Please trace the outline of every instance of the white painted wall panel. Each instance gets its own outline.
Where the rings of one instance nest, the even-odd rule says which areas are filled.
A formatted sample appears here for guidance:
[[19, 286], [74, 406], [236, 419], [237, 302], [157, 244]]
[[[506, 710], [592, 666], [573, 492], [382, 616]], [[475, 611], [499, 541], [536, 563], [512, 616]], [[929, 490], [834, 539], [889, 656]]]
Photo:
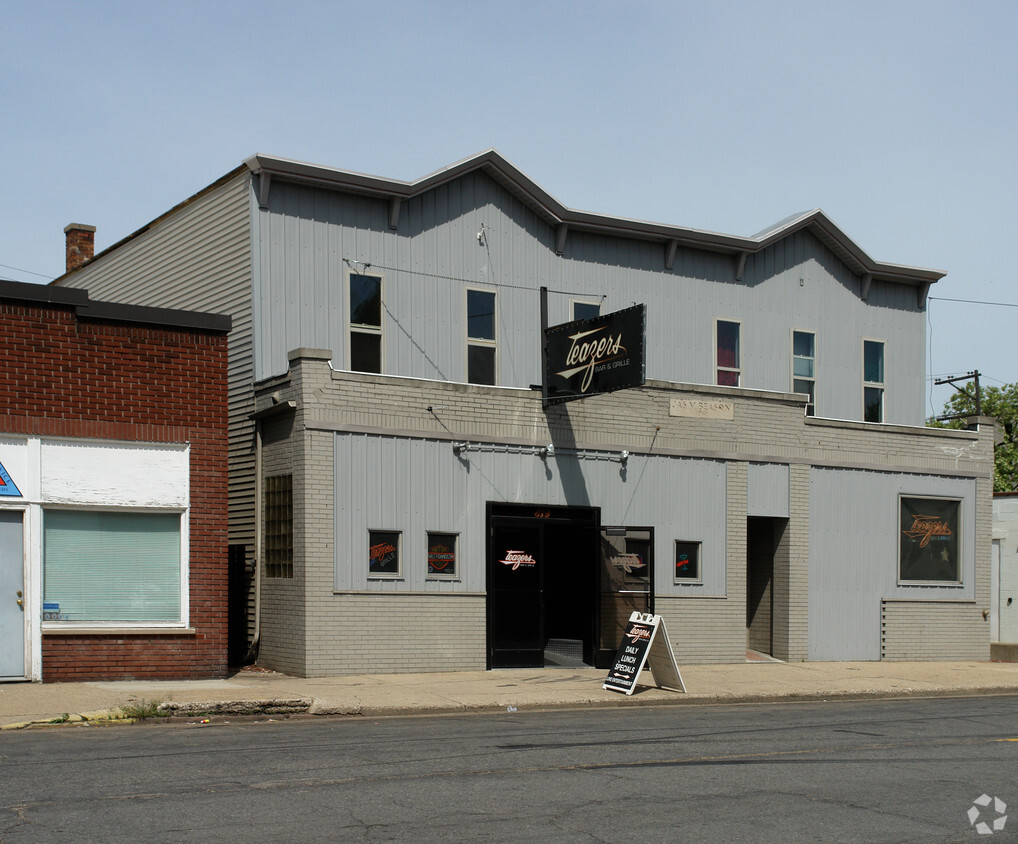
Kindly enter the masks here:
[[43, 503], [114, 507], [152, 507], [187, 508], [189, 495], [189, 448], [184, 446], [150, 447], [131, 444], [118, 444], [81, 441], [43, 441], [41, 445], [41, 490]]

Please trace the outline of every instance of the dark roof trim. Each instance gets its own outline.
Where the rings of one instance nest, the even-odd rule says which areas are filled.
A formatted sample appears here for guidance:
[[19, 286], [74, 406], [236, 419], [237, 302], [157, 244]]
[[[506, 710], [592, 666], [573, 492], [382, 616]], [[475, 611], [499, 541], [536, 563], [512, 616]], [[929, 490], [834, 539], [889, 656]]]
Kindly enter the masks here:
[[243, 162], [252, 172], [273, 179], [302, 183], [394, 200], [408, 199], [474, 171], [485, 172], [561, 232], [566, 229], [616, 235], [733, 254], [754, 254], [800, 230], [809, 230], [858, 275], [870, 274], [876, 279], [920, 286], [935, 282], [946, 275], [945, 271], [875, 261], [847, 235], [820, 209], [795, 215], [752, 237], [744, 237], [573, 210], [560, 203], [492, 148], [412, 182], [389, 179], [261, 154], [252, 155]]
[[79, 319], [137, 323], [163, 328], [189, 329], [214, 333], [228, 333], [233, 325], [230, 316], [201, 312], [122, 304], [90, 300], [87, 289], [5, 281], [0, 281], [0, 300], [5, 300], [73, 309]]

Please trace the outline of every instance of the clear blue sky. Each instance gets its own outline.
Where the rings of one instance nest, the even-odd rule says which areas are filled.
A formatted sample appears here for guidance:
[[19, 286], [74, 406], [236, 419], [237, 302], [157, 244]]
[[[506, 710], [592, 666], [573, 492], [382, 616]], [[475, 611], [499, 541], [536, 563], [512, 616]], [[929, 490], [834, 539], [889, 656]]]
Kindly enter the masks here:
[[[1014, 331], [1018, 308], [943, 301], [957, 299], [1018, 304], [1012, 251], [1017, 222], [1018, 2], [869, 2], [742, 2], [389, 2], [65, 2], [0, 0], [4, 36], [0, 59], [0, 277], [42, 283], [63, 272], [63, 227], [70, 222], [95, 224], [97, 249], [104, 249], [258, 152], [401, 179], [414, 179], [492, 146], [568, 207], [748, 236], [790, 214], [819, 207], [876, 260], [943, 269], [949, 275], [930, 290], [928, 375], [936, 376], [980, 369], [989, 385], [1018, 381]], [[937, 411], [951, 390], [941, 386], [931, 397]]]

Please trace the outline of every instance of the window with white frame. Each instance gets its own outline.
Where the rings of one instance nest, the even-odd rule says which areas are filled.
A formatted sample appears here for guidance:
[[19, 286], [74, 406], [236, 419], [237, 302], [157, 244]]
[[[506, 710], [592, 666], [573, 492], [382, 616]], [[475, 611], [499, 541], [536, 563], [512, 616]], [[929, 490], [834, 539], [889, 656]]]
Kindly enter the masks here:
[[863, 418], [865, 422], [884, 422], [884, 342], [872, 340], [863, 340], [863, 394], [864, 414]]
[[601, 305], [599, 301], [579, 300], [572, 300], [571, 307], [571, 321], [591, 319], [600, 315], [601, 311]]
[[792, 330], [792, 382], [793, 392], [807, 395], [806, 415], [810, 416], [814, 415], [815, 407], [815, 334], [811, 332]]
[[721, 386], [740, 386], [741, 378], [740, 323], [718, 319], [716, 323], [716, 383]]
[[401, 532], [393, 530], [370, 530], [368, 537], [368, 578], [397, 579], [402, 576], [402, 563]]
[[382, 372], [382, 280], [380, 276], [350, 273], [348, 277], [349, 299], [349, 368], [354, 371], [377, 373]]
[[427, 536], [427, 579], [454, 579], [458, 578], [457, 561], [458, 536], [454, 533], [428, 531]]
[[181, 514], [176, 512], [122, 512], [46, 509], [43, 521], [43, 593], [44, 617], [48, 622], [149, 624], [186, 623], [182, 594], [186, 584], [184, 569], [186, 558], [182, 551]]
[[497, 360], [496, 323], [496, 294], [491, 291], [475, 289], [466, 289], [467, 327], [467, 382], [477, 384], [492, 385], [496, 383]]

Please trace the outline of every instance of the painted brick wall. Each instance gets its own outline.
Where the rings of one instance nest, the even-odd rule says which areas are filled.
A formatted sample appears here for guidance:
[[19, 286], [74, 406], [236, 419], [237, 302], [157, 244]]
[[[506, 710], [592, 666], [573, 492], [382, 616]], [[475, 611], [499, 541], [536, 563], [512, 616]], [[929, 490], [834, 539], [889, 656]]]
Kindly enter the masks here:
[[[292, 577], [268, 577], [264, 551], [258, 561], [262, 580], [258, 663], [276, 670], [304, 676], [305, 626], [304, 608], [305, 590], [306, 521], [302, 506], [304, 478], [300, 439], [293, 412], [283, 411], [280, 415], [260, 421], [262, 441], [261, 472], [264, 478], [288, 473], [292, 475], [294, 529], [293, 568]], [[258, 517], [264, 525], [265, 499], [264, 490], [257, 508]]]
[[881, 658], [885, 660], [986, 660], [989, 655], [989, 625], [982, 613], [983, 606], [963, 601], [900, 601], [884, 600], [881, 605]]
[[[981, 494], [977, 527], [988, 539], [989, 509], [988, 477], [992, 462], [992, 427], [977, 432], [883, 426], [803, 417], [801, 399], [790, 395], [656, 382], [619, 394], [598, 397], [542, 411], [538, 392], [332, 371], [327, 349], [292, 352], [290, 373], [259, 384], [255, 403], [267, 407], [272, 395], [296, 402], [296, 431], [304, 431], [304, 462], [300, 464], [304, 522], [305, 603], [307, 619], [304, 671], [308, 674], [439, 669], [418, 639], [434, 631], [436, 620], [445, 616], [464, 637], [461, 667], [484, 662], [484, 595], [441, 596], [416, 593], [336, 593], [334, 586], [333, 431], [380, 433], [401, 437], [539, 445], [550, 441], [580, 447], [724, 459], [727, 463], [725, 594], [683, 597], [657, 596], [655, 608], [664, 616], [679, 663], [742, 661], [745, 657], [747, 474], [750, 461], [789, 465], [789, 518], [776, 568], [773, 645], [775, 655], [790, 661], [807, 659], [810, 540], [810, 466], [843, 466], [883, 473], [903, 472], [978, 478]], [[729, 399], [735, 404], [733, 420], [671, 416], [669, 399], [706, 397]], [[363, 623], [384, 637], [377, 650], [357, 642], [350, 653], [341, 653]], [[989, 563], [988, 542], [980, 544], [976, 581], [984, 582]], [[933, 618], [941, 611], [925, 604], [914, 609]], [[277, 667], [301, 673], [301, 665], [281, 660]], [[890, 618], [891, 640], [899, 635], [898, 620]], [[396, 623], [406, 640], [386, 629]]]
[[41, 643], [44, 681], [128, 678], [192, 678], [222, 676], [227, 670], [227, 436], [226, 391], [227, 337], [221, 332], [94, 320], [79, 317], [73, 308], [1, 300], [0, 330], [4, 339], [4, 378], [0, 380], [0, 430], [7, 433], [152, 442], [186, 442], [190, 444], [189, 600], [191, 633], [63, 635], [44, 633]]

